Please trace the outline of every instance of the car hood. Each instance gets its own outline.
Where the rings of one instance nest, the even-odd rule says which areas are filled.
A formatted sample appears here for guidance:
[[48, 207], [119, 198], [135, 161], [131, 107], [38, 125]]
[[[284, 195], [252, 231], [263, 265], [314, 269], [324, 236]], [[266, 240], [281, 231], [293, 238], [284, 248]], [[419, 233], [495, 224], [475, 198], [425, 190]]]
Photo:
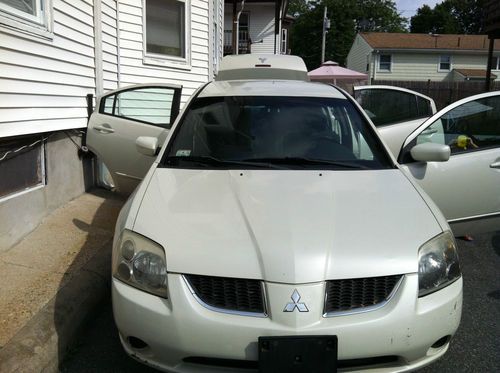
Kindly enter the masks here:
[[425, 242], [442, 231], [431, 210], [399, 169], [358, 171], [260, 170], [190, 170], [158, 168], [151, 179], [135, 220], [133, 230], [161, 244], [166, 250], [167, 267], [169, 272], [258, 279], [286, 283], [304, 283], [334, 279], [364, 277], [417, 272], [418, 268], [418, 249]]

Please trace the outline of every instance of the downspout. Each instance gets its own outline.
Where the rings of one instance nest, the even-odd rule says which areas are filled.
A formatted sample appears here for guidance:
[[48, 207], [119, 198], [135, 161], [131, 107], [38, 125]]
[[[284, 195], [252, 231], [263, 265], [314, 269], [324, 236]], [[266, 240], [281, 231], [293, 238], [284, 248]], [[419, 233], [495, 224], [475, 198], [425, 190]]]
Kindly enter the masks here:
[[232, 32], [232, 54], [235, 54], [235, 51], [237, 47], [236, 41], [237, 43], [238, 23], [236, 18], [237, 6], [237, 0], [233, 0], [232, 19], [233, 17], [232, 23], [233, 21]]
[[277, 34], [278, 36], [280, 32], [279, 23], [280, 16], [282, 1], [280, 0], [276, 0], [275, 7], [275, 14], [274, 21], [275, 25], [274, 30], [274, 54], [277, 54]]
[[101, 0], [94, 0], [94, 41], [95, 63], [95, 86], [96, 96], [99, 97], [103, 94], [103, 62], [102, 39], [102, 17]]
[[239, 19], [244, 8], [245, 2], [245, 0], [242, 0], [241, 7], [241, 8], [237, 15], [236, 20], [236, 31], [237, 29], [236, 36], [236, 53], [233, 53], [237, 55], [239, 54]]
[[120, 88], [121, 82], [121, 56], [120, 37], [120, 24], [119, 20], [120, 14], [120, 0], [116, 0], [116, 34], [117, 60], [117, 88]]

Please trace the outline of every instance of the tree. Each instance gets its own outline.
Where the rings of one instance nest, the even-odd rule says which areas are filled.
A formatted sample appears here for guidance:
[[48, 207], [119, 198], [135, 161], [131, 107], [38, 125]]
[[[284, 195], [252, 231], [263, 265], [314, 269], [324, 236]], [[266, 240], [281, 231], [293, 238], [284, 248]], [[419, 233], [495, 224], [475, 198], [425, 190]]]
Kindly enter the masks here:
[[291, 0], [289, 13], [294, 14], [291, 9], [298, 15], [292, 27], [291, 36], [291, 48], [294, 54], [301, 56], [310, 70], [319, 66], [321, 61], [321, 47], [324, 5], [328, 7], [328, 17], [332, 23], [326, 39], [326, 60], [330, 59], [343, 64], [351, 47], [357, 31], [376, 31], [399, 32], [405, 31], [406, 20], [397, 13], [394, 1], [390, 0], [315, 0], [311, 1], [297, 0]]
[[436, 5], [432, 10], [427, 4], [418, 9], [416, 15], [411, 18], [410, 27], [410, 31], [414, 33], [431, 33], [454, 34], [481, 34], [483, 30], [483, 24], [484, 15], [483, 11], [485, 2], [484, 0], [446, 0]]

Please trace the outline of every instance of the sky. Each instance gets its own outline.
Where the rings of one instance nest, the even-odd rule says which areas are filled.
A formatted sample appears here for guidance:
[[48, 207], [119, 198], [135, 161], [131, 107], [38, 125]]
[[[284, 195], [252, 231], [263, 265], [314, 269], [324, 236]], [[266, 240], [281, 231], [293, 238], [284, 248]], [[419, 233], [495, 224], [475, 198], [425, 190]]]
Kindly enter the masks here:
[[415, 14], [417, 9], [421, 7], [422, 5], [426, 4], [433, 8], [436, 3], [442, 2], [442, 0], [395, 0], [397, 7], [399, 13], [404, 17], [409, 18]]

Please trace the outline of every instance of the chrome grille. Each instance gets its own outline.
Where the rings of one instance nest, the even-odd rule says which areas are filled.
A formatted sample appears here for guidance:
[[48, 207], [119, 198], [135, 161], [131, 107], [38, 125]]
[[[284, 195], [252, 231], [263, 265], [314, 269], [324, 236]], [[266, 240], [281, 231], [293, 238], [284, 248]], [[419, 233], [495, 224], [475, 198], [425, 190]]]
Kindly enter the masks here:
[[380, 305], [390, 297], [401, 279], [403, 275], [388, 276], [364, 278], [335, 280], [327, 281], [326, 288], [325, 314], [329, 314], [342, 312], [361, 311], [365, 310], [369, 307]]
[[257, 280], [208, 276], [194, 275], [183, 275], [189, 284], [194, 295], [204, 304], [218, 311], [228, 311], [236, 313], [265, 314], [262, 286], [261, 281]]

